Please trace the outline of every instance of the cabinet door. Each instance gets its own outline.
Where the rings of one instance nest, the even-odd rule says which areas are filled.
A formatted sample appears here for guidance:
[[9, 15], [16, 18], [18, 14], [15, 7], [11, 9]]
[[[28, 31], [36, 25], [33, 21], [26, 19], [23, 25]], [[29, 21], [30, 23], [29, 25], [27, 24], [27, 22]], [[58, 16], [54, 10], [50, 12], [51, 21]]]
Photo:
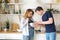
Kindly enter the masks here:
[[35, 34], [34, 39], [35, 40], [46, 40], [45, 34]]
[[60, 40], [60, 34], [58, 33], [57, 32], [56, 39], [56, 40]]

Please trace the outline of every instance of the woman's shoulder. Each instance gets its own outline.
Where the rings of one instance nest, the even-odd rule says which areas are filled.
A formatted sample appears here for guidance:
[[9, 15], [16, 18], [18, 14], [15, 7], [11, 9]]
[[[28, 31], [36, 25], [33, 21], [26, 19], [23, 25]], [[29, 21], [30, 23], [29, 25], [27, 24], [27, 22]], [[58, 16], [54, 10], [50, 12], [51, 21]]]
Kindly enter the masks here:
[[21, 20], [24, 20], [25, 19], [24, 16], [21, 16]]

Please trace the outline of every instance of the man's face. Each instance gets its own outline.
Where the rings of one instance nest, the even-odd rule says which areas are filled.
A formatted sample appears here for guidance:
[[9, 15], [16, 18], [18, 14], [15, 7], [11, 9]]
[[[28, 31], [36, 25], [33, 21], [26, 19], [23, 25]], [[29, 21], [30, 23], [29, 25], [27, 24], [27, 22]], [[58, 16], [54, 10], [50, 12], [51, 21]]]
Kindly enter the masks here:
[[41, 11], [36, 11], [39, 15], [43, 15], [43, 10], [39, 10]]

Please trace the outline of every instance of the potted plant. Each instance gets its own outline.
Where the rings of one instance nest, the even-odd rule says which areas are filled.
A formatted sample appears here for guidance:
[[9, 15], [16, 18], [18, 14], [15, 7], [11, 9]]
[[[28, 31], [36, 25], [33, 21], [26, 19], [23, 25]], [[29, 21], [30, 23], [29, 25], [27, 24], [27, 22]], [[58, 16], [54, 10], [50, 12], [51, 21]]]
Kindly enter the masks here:
[[47, 11], [51, 11], [53, 13], [59, 13], [60, 11], [56, 9], [52, 9], [54, 8], [50, 9], [47, 9]]
[[53, 11], [55, 9], [46, 9], [49, 11]]

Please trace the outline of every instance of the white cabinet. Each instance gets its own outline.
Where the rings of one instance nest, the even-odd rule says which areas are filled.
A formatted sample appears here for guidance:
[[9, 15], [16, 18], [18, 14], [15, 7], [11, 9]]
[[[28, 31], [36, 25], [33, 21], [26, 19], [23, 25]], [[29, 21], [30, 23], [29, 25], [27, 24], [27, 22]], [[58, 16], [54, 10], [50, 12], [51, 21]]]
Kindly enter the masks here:
[[35, 34], [34, 39], [35, 40], [46, 40], [46, 39], [45, 35], [46, 37], [45, 33], [40, 33], [42, 34]]
[[56, 38], [56, 40], [60, 40], [60, 33], [57, 33]]
[[22, 39], [22, 34], [20, 33], [0, 33], [0, 39]]
[[[46, 34], [44, 33], [37, 33], [39, 34], [35, 34], [34, 39], [35, 40], [46, 40]], [[60, 40], [60, 33], [57, 33], [56, 36], [56, 40]]]
[[[20, 33], [0, 33], [0, 39], [22, 39], [22, 34]], [[35, 33], [34, 40], [46, 40], [46, 36], [45, 33], [37, 33], [36, 35]], [[60, 33], [57, 33], [56, 38], [56, 40], [60, 40]]]

